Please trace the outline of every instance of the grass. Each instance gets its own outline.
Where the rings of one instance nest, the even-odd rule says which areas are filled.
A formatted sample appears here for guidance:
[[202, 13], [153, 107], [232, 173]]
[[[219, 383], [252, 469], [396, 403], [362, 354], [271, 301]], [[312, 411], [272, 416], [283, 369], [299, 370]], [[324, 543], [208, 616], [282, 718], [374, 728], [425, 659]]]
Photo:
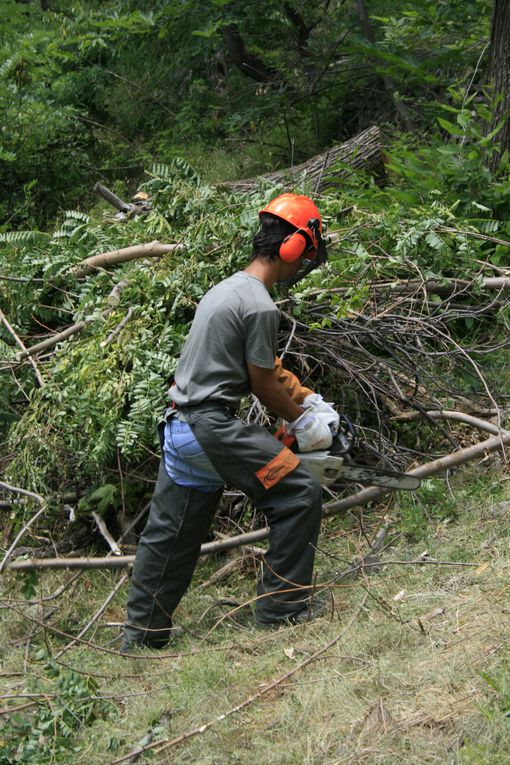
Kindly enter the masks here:
[[[329, 617], [306, 625], [267, 633], [253, 630], [249, 609], [221, 620], [230, 606], [214, 605], [226, 599], [242, 603], [254, 595], [254, 571], [250, 567], [215, 586], [198, 588], [223, 561], [202, 560], [194, 582], [177, 615], [186, 632], [162, 656], [152, 651], [131, 659], [81, 646], [70, 649], [53, 668], [47, 662], [67, 641], [49, 631], [35, 633], [26, 651], [26, 638], [35, 625], [19, 614], [40, 618], [41, 605], [19, 605], [1, 610], [2, 693], [18, 695], [29, 690], [53, 695], [18, 713], [30, 721], [45, 708], [53, 724], [40, 737], [32, 759], [1, 759], [0, 763], [72, 762], [81, 765], [106, 765], [133, 750], [141, 741], [172, 739], [211, 722], [209, 729], [155, 755], [143, 754], [137, 762], [213, 765], [274, 763], [278, 765], [351, 763], [497, 765], [510, 762], [510, 658], [508, 648], [510, 604], [510, 486], [503, 476], [461, 475], [449, 489], [440, 481], [429, 482], [414, 498], [404, 497], [392, 508], [386, 546], [379, 556], [384, 561], [411, 561], [427, 550], [431, 559], [475, 563], [471, 566], [388, 564], [369, 576], [369, 569], [355, 580], [335, 579], [355, 554], [368, 550], [355, 516], [327, 520], [317, 561], [318, 580], [330, 589], [335, 604]], [[120, 575], [112, 572], [84, 573], [69, 590], [52, 603], [59, 608], [48, 623], [75, 634], [111, 590]], [[88, 718], [77, 720], [68, 738], [72, 749], [51, 755], [52, 742], [58, 739], [54, 722], [63, 706], [76, 711], [80, 693], [96, 705]], [[115, 649], [118, 631], [104, 624], [123, 620], [125, 588], [87, 638], [95, 644]], [[222, 721], [220, 717], [296, 667], [297, 672]], [[44, 574], [38, 585], [39, 596], [57, 588], [65, 575], [57, 572]], [[19, 580], [7, 579], [3, 600], [22, 599]], [[12, 713], [1, 716], [0, 739], [7, 741], [13, 730]], [[381, 516], [375, 511], [363, 517], [364, 534], [373, 534]], [[28, 701], [22, 697], [0, 701], [4, 709]], [[333, 645], [303, 667], [297, 668], [337, 637]], [[77, 690], [65, 695], [62, 677]], [[96, 690], [82, 690], [92, 676]]]

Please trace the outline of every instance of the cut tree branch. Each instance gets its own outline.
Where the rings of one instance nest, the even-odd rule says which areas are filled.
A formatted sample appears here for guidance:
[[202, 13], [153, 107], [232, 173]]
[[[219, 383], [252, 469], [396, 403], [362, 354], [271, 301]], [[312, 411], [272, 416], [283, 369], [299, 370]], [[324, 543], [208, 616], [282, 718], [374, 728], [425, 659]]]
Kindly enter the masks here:
[[[222, 182], [220, 185], [242, 192], [250, 191], [264, 181], [280, 185], [289, 190], [293, 189], [296, 183], [300, 182], [303, 174], [310, 180], [317, 194], [325, 189], [340, 185], [341, 181], [355, 169], [362, 169], [370, 172], [380, 179], [384, 179], [385, 175], [384, 155], [383, 151], [381, 133], [377, 126], [373, 126], [345, 142], [329, 149], [326, 153], [317, 155], [303, 163], [286, 169], [242, 180]], [[334, 168], [334, 177], [331, 176]]]
[[97, 254], [86, 259], [70, 269], [69, 273], [79, 278], [87, 275], [96, 270], [103, 268], [108, 268], [114, 265], [145, 257], [159, 257], [177, 251], [182, 248], [182, 244], [164, 244], [156, 240], [149, 243], [136, 245], [109, 252]]
[[[16, 355], [17, 360], [22, 360], [28, 356], [32, 356], [49, 349], [72, 336], [80, 333], [87, 325], [89, 321], [82, 320], [53, 335], [45, 340], [38, 343]], [[103, 318], [107, 318], [110, 313], [117, 307], [120, 301], [120, 295], [123, 289], [129, 284], [128, 280], [120, 280], [111, 291], [107, 300], [109, 307], [102, 312]]]

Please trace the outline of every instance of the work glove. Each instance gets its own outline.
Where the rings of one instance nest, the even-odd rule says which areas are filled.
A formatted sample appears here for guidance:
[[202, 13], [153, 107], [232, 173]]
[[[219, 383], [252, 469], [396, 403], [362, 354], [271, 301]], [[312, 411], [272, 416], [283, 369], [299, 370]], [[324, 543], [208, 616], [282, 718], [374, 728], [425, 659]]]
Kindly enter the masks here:
[[304, 398], [302, 406], [305, 410], [312, 411], [324, 422], [328, 425], [333, 435], [338, 434], [339, 424], [339, 415], [336, 411], [331, 403], [326, 402], [320, 394], [316, 393], [312, 393]]
[[319, 415], [312, 411], [305, 411], [302, 415], [292, 422], [285, 422], [285, 428], [286, 432], [295, 436], [298, 446], [300, 452], [307, 452], [329, 448], [332, 444], [332, 433], [329, 426]]

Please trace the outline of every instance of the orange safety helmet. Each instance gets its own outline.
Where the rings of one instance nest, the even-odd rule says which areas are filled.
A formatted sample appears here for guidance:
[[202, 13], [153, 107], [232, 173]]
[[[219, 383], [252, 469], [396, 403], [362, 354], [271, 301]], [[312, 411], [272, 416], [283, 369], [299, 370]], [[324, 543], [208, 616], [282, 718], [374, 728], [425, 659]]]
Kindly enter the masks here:
[[312, 259], [316, 256], [321, 241], [322, 229], [322, 218], [316, 205], [308, 196], [284, 193], [271, 201], [259, 212], [259, 216], [266, 213], [276, 216], [294, 226], [297, 230], [285, 238], [281, 244], [279, 252], [280, 258], [286, 262], [295, 262], [308, 250], [313, 250]]

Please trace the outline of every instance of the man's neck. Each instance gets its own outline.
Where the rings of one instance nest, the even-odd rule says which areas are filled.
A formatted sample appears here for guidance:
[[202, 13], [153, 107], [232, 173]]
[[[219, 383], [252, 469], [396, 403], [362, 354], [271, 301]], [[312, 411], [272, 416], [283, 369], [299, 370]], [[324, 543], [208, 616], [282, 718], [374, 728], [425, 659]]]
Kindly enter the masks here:
[[248, 264], [244, 271], [246, 273], [257, 278], [261, 281], [269, 291], [280, 278], [280, 264], [278, 260], [274, 261], [268, 261], [260, 259], [256, 259]]

